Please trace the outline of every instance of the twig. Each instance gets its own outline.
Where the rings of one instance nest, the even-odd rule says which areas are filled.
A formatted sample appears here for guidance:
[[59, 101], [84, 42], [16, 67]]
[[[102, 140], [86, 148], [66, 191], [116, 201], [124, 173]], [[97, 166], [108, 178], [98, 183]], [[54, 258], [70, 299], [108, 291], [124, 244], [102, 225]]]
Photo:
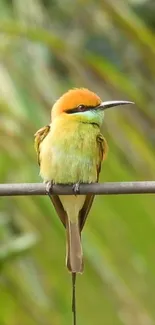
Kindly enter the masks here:
[[[85, 184], [81, 184], [79, 190], [79, 194], [84, 194], [93, 193], [97, 195], [101, 195], [102, 194], [106, 195], [115, 194], [140, 194], [155, 193], [155, 181], [141, 181], [139, 182], [115, 182], [101, 183]], [[41, 183], [19, 183], [17, 184], [0, 184], [0, 196], [7, 196], [38, 195], [46, 195], [46, 188], [45, 184]], [[73, 191], [72, 185], [60, 185], [52, 185], [52, 194], [64, 195], [68, 195], [74, 194]]]

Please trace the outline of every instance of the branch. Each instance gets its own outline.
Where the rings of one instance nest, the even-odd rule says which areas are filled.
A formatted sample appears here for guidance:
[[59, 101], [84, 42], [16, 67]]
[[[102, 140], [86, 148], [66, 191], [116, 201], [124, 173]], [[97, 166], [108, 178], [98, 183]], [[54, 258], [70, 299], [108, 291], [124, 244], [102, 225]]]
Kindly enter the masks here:
[[[87, 194], [89, 193], [98, 195], [105, 194], [103, 195], [118, 194], [138, 194], [155, 193], [155, 181], [142, 181], [138, 182], [114, 182], [104, 183], [82, 184], [80, 186], [80, 190], [79, 194]], [[34, 195], [46, 195], [46, 188], [45, 184], [41, 183], [21, 183], [23, 184], [17, 183], [19, 184], [0, 184], [0, 196], [11, 196]], [[69, 195], [73, 194], [72, 185], [65, 185], [53, 185], [51, 194], [64, 195]]]

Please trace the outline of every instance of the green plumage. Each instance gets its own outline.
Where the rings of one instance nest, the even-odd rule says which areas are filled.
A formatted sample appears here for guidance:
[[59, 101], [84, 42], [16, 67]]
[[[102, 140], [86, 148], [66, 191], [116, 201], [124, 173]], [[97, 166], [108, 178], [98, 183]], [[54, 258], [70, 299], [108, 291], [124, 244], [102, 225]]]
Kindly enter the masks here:
[[[87, 183], [97, 182], [98, 180], [102, 160], [105, 155], [107, 147], [106, 143], [100, 131], [100, 127], [103, 120], [104, 113], [100, 111], [96, 111], [93, 110], [71, 115], [65, 114], [61, 114], [54, 117], [52, 124], [41, 129], [36, 133], [35, 142], [39, 160], [41, 177], [47, 182], [49, 181], [56, 184], [64, 184]], [[81, 242], [81, 230], [82, 230], [93, 201], [94, 195], [88, 194], [86, 195], [82, 195], [62, 196], [52, 195], [51, 199], [58, 214], [63, 224], [66, 228], [67, 240], [67, 246], [66, 263], [69, 270], [74, 273], [82, 273], [83, 269], [83, 256]]]
[[73, 120], [73, 121], [67, 124], [62, 122], [64, 120], [59, 119], [53, 123], [56, 125], [52, 125], [51, 130], [43, 141], [40, 146], [40, 152], [41, 166], [40, 173], [43, 178], [47, 181], [51, 180], [55, 183], [73, 183], [80, 182], [87, 183], [96, 182], [97, 178], [98, 168], [101, 162], [100, 148], [100, 144], [97, 140], [102, 138], [98, 124], [92, 123], [93, 124]]

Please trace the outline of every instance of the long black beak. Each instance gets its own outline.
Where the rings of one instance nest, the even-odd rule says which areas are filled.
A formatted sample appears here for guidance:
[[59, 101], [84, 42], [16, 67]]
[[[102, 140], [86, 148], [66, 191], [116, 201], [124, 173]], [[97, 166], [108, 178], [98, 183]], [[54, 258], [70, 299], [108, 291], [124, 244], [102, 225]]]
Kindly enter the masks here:
[[98, 109], [104, 110], [108, 108], [117, 106], [130, 104], [134, 104], [134, 102], [119, 100], [121, 101], [117, 100], [119, 101], [106, 101], [101, 103], [97, 108]]

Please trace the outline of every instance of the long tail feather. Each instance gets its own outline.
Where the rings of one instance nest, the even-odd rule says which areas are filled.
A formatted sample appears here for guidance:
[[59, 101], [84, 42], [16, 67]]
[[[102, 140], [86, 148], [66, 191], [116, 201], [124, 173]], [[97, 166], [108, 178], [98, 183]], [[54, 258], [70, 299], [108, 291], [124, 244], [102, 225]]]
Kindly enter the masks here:
[[72, 304], [73, 320], [73, 325], [76, 325], [76, 273], [72, 273]]
[[75, 222], [74, 223], [72, 222], [67, 218], [66, 222], [67, 238], [67, 244], [66, 263], [68, 268], [70, 272], [75, 273], [82, 273], [83, 271], [83, 256], [81, 242], [81, 237], [79, 228], [79, 224]]

